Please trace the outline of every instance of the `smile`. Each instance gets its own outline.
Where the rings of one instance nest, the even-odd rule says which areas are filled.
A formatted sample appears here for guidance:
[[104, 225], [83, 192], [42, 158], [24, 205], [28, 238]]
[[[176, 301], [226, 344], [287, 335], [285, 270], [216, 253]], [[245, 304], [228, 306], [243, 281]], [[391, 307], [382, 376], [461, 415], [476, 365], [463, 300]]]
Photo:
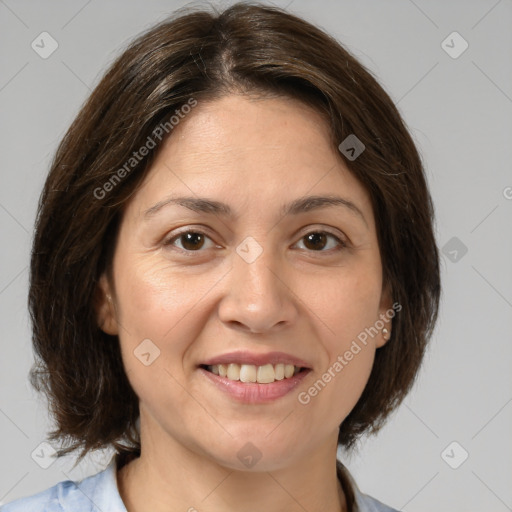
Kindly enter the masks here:
[[266, 364], [261, 366], [257, 366], [252, 364], [243, 364], [232, 363], [228, 364], [222, 364], [208, 365], [202, 366], [208, 371], [214, 374], [228, 379], [232, 381], [239, 381], [245, 383], [251, 383], [268, 384], [285, 379], [289, 379], [300, 372], [302, 368], [291, 364]]
[[293, 355], [281, 352], [258, 353], [240, 350], [211, 357], [198, 365], [198, 370], [210, 387], [213, 383], [214, 388], [230, 398], [245, 404], [261, 404], [270, 402], [290, 394], [312, 370], [310, 363]]
[[[265, 383], [253, 382], [246, 382], [239, 380], [231, 380], [227, 375], [223, 377], [214, 373], [203, 367], [199, 367], [199, 371], [213, 387], [224, 395], [240, 403], [253, 405], [269, 403], [288, 395], [292, 396], [292, 392], [303, 380], [308, 375], [311, 370], [306, 368], [300, 369], [298, 372], [294, 367], [294, 374], [290, 377], [284, 377], [283, 379]], [[241, 367], [245, 365], [237, 365]]]

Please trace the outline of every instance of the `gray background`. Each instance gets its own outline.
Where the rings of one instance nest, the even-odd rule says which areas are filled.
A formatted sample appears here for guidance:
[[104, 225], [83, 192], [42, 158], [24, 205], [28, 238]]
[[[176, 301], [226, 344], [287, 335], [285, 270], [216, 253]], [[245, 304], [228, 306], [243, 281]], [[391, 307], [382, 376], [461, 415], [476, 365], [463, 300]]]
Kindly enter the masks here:
[[[444, 250], [442, 258], [443, 297], [439, 323], [415, 388], [378, 436], [364, 441], [356, 454], [344, 459], [363, 491], [402, 511], [512, 511], [512, 335], [512, 171], [512, 4], [511, 0], [451, 1], [402, 0], [386, 1], [328, 1], [287, 0], [275, 2], [332, 33], [378, 76], [402, 113], [423, 155], [437, 214], [437, 241]], [[47, 470], [38, 466], [31, 457], [51, 425], [44, 402], [30, 387], [26, 378], [33, 359], [26, 302], [30, 243], [37, 200], [56, 146], [103, 71], [129, 39], [186, 2], [179, 1], [29, 1], [0, 0], [0, 170], [0, 230], [1, 234], [0, 299], [1, 358], [0, 379], [0, 504], [37, 492], [66, 479], [79, 479], [102, 470], [111, 453], [100, 451], [72, 471], [73, 457], [54, 462]], [[60, 46], [48, 59], [42, 59], [30, 46], [42, 31], [48, 31]], [[467, 50], [455, 59], [442, 48], [442, 41], [455, 30], [470, 44]], [[461, 39], [448, 40], [452, 53], [461, 49]], [[465, 450], [470, 455], [456, 470], [449, 466], [461, 463]], [[445, 451], [454, 440], [459, 444]]]

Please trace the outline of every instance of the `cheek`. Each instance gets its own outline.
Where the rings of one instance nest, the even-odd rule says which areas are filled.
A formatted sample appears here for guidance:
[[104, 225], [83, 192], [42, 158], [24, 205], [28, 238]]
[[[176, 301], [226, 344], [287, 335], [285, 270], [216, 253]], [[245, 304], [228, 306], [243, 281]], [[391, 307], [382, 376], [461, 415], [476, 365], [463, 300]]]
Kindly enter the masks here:
[[[158, 416], [159, 411], [172, 411], [175, 418], [180, 418], [179, 412], [190, 400], [190, 396], [184, 392], [180, 384], [184, 380], [183, 361], [192, 340], [196, 339], [200, 330], [201, 299], [211, 286], [204, 279], [200, 282], [189, 276], [185, 278], [170, 271], [166, 263], [161, 260], [156, 264], [157, 258], [128, 257], [120, 256], [117, 261], [115, 269], [118, 321], [120, 325], [119, 337], [124, 368], [131, 385], [135, 392], [146, 405], [154, 416]], [[202, 411], [197, 410], [198, 422]], [[176, 427], [180, 423], [176, 420]]]
[[321, 379], [330, 381], [325, 385], [330, 387], [324, 398], [325, 409], [336, 411], [334, 424], [337, 425], [341, 424], [356, 404], [360, 397], [368, 381], [374, 361], [375, 349], [371, 346], [358, 343], [359, 346], [354, 345], [337, 356], [336, 362], [330, 366]]
[[[308, 382], [308, 387], [302, 389], [298, 398], [299, 402], [307, 407], [311, 407], [320, 425], [327, 430], [337, 428], [344, 420], [357, 403], [368, 381], [373, 366], [376, 348], [370, 338], [358, 337], [361, 331], [353, 325], [339, 327], [342, 334], [324, 341], [324, 348], [327, 353], [328, 362], [315, 373], [315, 378]], [[353, 320], [346, 323], [351, 324]]]
[[208, 314], [208, 294], [218, 280], [218, 276], [190, 272], [184, 273], [171, 268], [169, 264], [155, 253], [155, 257], [126, 255], [119, 256], [115, 266], [116, 292], [118, 299], [118, 320], [120, 324], [120, 338], [123, 358], [127, 371], [141, 371], [140, 360], [135, 357], [140, 352], [150, 352], [150, 357], [157, 354], [154, 364], [180, 372], [187, 350], [199, 335]]
[[371, 372], [375, 354], [375, 345], [374, 338], [379, 335], [372, 328], [378, 319], [381, 289], [380, 274], [371, 268], [361, 268], [359, 272], [353, 267], [345, 272], [340, 272], [337, 277], [324, 280], [323, 293], [318, 292], [309, 296], [308, 305], [321, 321], [317, 322], [320, 338], [327, 357], [318, 373], [316, 381], [306, 390], [301, 403], [317, 401], [317, 406], [326, 411], [325, 421], [330, 424], [334, 420], [334, 425], [339, 424], [353, 408], [363, 391]]
[[317, 293], [309, 295], [308, 302], [311, 309], [321, 319], [323, 327], [325, 344], [332, 360], [350, 347], [351, 342], [356, 339], [369, 328], [379, 319], [379, 310], [382, 284], [380, 274], [375, 271], [375, 267], [362, 266], [359, 268], [353, 267], [337, 274], [333, 274], [322, 280], [322, 286], [317, 288]]
[[185, 277], [178, 272], [173, 272], [161, 258], [156, 253], [154, 257], [132, 255], [129, 262], [127, 258], [120, 257], [117, 265], [116, 287], [119, 303], [119, 320], [125, 325], [131, 327], [130, 331], [131, 335], [147, 337], [153, 336], [156, 340], [164, 340], [178, 325], [183, 326], [183, 321], [205, 293], [206, 284], [204, 278], [200, 283], [189, 275]]

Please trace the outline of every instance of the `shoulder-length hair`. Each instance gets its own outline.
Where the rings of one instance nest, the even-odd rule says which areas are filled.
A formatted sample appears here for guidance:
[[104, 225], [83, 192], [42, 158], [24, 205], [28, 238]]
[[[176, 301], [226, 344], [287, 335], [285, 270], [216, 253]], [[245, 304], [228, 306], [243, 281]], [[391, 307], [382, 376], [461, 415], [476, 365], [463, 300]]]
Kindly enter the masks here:
[[[113, 447], [119, 455], [140, 453], [138, 399], [124, 372], [118, 337], [105, 334], [98, 325], [94, 307], [100, 274], [110, 270], [122, 208], [137, 190], [161, 144], [141, 155], [137, 150], [150, 145], [148, 141], [183, 105], [214, 99], [233, 93], [296, 97], [323, 115], [330, 129], [334, 149], [350, 135], [355, 135], [366, 148], [356, 160], [338, 154], [369, 193], [374, 213], [385, 282], [402, 309], [394, 319], [391, 339], [376, 352], [373, 369], [360, 399], [339, 428], [339, 444], [350, 449], [364, 432], [377, 432], [390, 412], [396, 408], [410, 389], [417, 374], [438, 313], [440, 291], [439, 258], [433, 231], [434, 212], [420, 156], [396, 106], [369, 71], [333, 38], [302, 19], [277, 8], [243, 2], [218, 13], [203, 10], [180, 12], [136, 38], [109, 68], [76, 117], [57, 150], [40, 199], [31, 259], [29, 301], [36, 361], [29, 374], [32, 385], [46, 396], [57, 427], [48, 439], [65, 441], [68, 446], [57, 451], [59, 457], [80, 448], [79, 461], [93, 449]], [[173, 135], [169, 128], [162, 139]]]

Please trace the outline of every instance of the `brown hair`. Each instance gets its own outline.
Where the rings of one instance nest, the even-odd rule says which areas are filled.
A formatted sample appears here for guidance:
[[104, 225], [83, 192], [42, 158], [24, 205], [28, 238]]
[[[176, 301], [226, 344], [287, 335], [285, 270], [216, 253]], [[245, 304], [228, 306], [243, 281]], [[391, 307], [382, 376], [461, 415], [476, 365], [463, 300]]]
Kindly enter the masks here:
[[[38, 359], [29, 373], [33, 387], [46, 394], [57, 428], [49, 434], [49, 440], [65, 440], [70, 446], [58, 450], [59, 457], [81, 447], [80, 461], [90, 450], [112, 446], [118, 454], [140, 454], [140, 439], [136, 425], [139, 416], [138, 399], [130, 385], [123, 367], [118, 337], [105, 334], [99, 327], [93, 305], [100, 275], [110, 268], [122, 208], [138, 188], [159, 148], [154, 148], [126, 173], [119, 172], [136, 151], [144, 145], [157, 127], [193, 97], [198, 103], [232, 93], [282, 95], [300, 99], [321, 113], [330, 127], [334, 148], [352, 133], [365, 144], [365, 151], [355, 160], [345, 162], [369, 193], [375, 217], [385, 282], [390, 285], [393, 300], [403, 306], [394, 320], [391, 340], [377, 351], [371, 375], [362, 396], [339, 429], [339, 443], [349, 449], [363, 432], [376, 432], [412, 386], [437, 317], [440, 291], [439, 258], [433, 231], [433, 208], [420, 157], [395, 105], [373, 76], [333, 38], [301, 19], [277, 8], [240, 2], [219, 14], [205, 11], [179, 12], [137, 38], [115, 61], [81, 109], [58, 148], [40, 199], [30, 269], [29, 305], [33, 327], [33, 346]], [[120, 180], [98, 199], [98, 192], [116, 174]]]

